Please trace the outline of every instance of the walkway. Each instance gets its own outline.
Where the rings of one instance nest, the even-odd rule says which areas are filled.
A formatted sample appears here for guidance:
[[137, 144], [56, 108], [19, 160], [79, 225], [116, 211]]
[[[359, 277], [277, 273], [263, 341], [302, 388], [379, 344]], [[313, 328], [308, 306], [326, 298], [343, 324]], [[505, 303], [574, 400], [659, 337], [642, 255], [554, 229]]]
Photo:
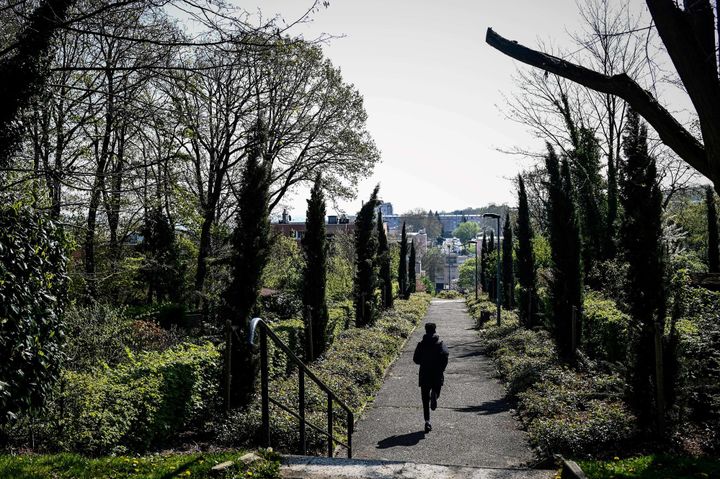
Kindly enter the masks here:
[[450, 358], [445, 377], [445, 385], [436, 411], [431, 412], [432, 432], [424, 434], [420, 390], [417, 383], [417, 367], [412, 361], [413, 350], [424, 333], [424, 326], [419, 326], [407, 343], [401, 355], [391, 368], [376, 399], [357, 424], [353, 440], [354, 456], [358, 458], [416, 462], [421, 463], [497, 468], [518, 467], [533, 460], [533, 455], [527, 444], [526, 436], [510, 413], [509, 406], [504, 397], [504, 388], [493, 376], [492, 362], [478, 351], [478, 337], [462, 300], [433, 300], [425, 320], [437, 323], [439, 334], [449, 348]]

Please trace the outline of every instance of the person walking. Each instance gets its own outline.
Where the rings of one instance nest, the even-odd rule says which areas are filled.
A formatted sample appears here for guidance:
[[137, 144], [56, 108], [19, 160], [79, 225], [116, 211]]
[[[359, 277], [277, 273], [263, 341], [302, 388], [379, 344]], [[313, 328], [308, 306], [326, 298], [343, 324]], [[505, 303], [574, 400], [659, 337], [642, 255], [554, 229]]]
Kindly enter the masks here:
[[413, 358], [414, 363], [419, 365], [419, 385], [421, 389], [421, 394], [425, 424], [424, 429], [427, 434], [433, 429], [430, 422], [430, 409], [434, 411], [437, 407], [437, 400], [444, 382], [444, 372], [448, 364], [449, 352], [447, 348], [436, 333], [436, 325], [432, 323], [425, 323], [425, 329], [426, 333], [416, 347]]

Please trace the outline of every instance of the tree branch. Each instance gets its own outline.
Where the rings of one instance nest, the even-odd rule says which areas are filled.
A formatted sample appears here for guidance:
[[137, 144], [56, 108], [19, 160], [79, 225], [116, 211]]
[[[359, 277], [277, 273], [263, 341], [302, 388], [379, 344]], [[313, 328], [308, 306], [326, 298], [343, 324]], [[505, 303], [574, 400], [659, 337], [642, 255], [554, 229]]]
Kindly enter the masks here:
[[545, 53], [530, 49], [514, 41], [507, 40], [488, 27], [485, 41], [495, 49], [521, 62], [568, 79], [593, 90], [617, 96], [623, 99], [635, 109], [657, 132], [662, 141], [690, 165], [707, 177], [712, 178], [711, 171], [705, 148], [702, 143], [691, 134], [647, 91], [642, 88], [626, 74], [608, 76]]

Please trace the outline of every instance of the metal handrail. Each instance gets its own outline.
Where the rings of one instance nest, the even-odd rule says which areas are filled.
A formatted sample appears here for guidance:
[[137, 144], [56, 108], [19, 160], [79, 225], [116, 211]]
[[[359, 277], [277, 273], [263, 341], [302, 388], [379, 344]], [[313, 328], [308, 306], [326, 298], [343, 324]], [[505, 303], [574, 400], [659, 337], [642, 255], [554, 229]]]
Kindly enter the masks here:
[[[306, 454], [306, 425], [328, 437], [328, 457], [333, 457], [335, 444], [345, 447], [348, 452], [348, 458], [352, 458], [352, 438], [354, 423], [354, 415], [351, 409], [322, 381], [316, 376], [272, 330], [262, 318], [254, 318], [250, 321], [248, 340], [252, 348], [256, 348], [254, 343], [256, 330], [260, 330], [261, 393], [262, 423], [263, 434], [261, 439], [264, 447], [270, 447], [270, 419], [269, 406], [271, 402], [300, 421], [300, 449], [302, 454]], [[268, 336], [292, 361], [298, 367], [299, 383], [299, 414], [294, 412], [284, 405], [269, 397], [269, 390], [268, 355], [267, 340]], [[327, 431], [305, 420], [305, 379], [306, 375], [316, 383], [319, 388], [327, 394], [327, 410], [328, 414]], [[343, 443], [333, 435], [333, 403], [337, 403], [347, 414], [347, 444]]]

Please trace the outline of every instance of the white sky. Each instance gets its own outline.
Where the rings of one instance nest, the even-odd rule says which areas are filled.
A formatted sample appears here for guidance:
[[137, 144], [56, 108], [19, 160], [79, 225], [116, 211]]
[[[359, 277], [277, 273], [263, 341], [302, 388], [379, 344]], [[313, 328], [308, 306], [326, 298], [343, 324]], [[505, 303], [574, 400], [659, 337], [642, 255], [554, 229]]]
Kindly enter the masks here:
[[[364, 98], [369, 117], [368, 128], [382, 154], [382, 161], [371, 177], [360, 184], [357, 200], [340, 205], [353, 215], [376, 183], [381, 183], [381, 198], [392, 203], [397, 213], [416, 208], [450, 210], [495, 203], [515, 204], [515, 194], [510, 179], [531, 162], [495, 150], [517, 146], [541, 150], [543, 144], [522, 126], [504, 117], [497, 107], [503, 103], [502, 93], [512, 93], [511, 76], [517, 67], [515, 62], [487, 45], [484, 40], [487, 26], [504, 36], [534, 47], [540, 38], [558, 46], [569, 44], [568, 31], [577, 31], [580, 21], [575, 0], [331, 0], [329, 7], [314, 14], [312, 23], [298, 26], [292, 33], [315, 39], [319, 34], [344, 35], [324, 47], [325, 55], [342, 70], [344, 80], [355, 85]], [[259, 8], [265, 17], [280, 14], [288, 20], [296, 18], [308, 7], [309, 0], [239, 0], [248, 12]], [[299, 191], [286, 202], [295, 218], [305, 217], [305, 191]]]

